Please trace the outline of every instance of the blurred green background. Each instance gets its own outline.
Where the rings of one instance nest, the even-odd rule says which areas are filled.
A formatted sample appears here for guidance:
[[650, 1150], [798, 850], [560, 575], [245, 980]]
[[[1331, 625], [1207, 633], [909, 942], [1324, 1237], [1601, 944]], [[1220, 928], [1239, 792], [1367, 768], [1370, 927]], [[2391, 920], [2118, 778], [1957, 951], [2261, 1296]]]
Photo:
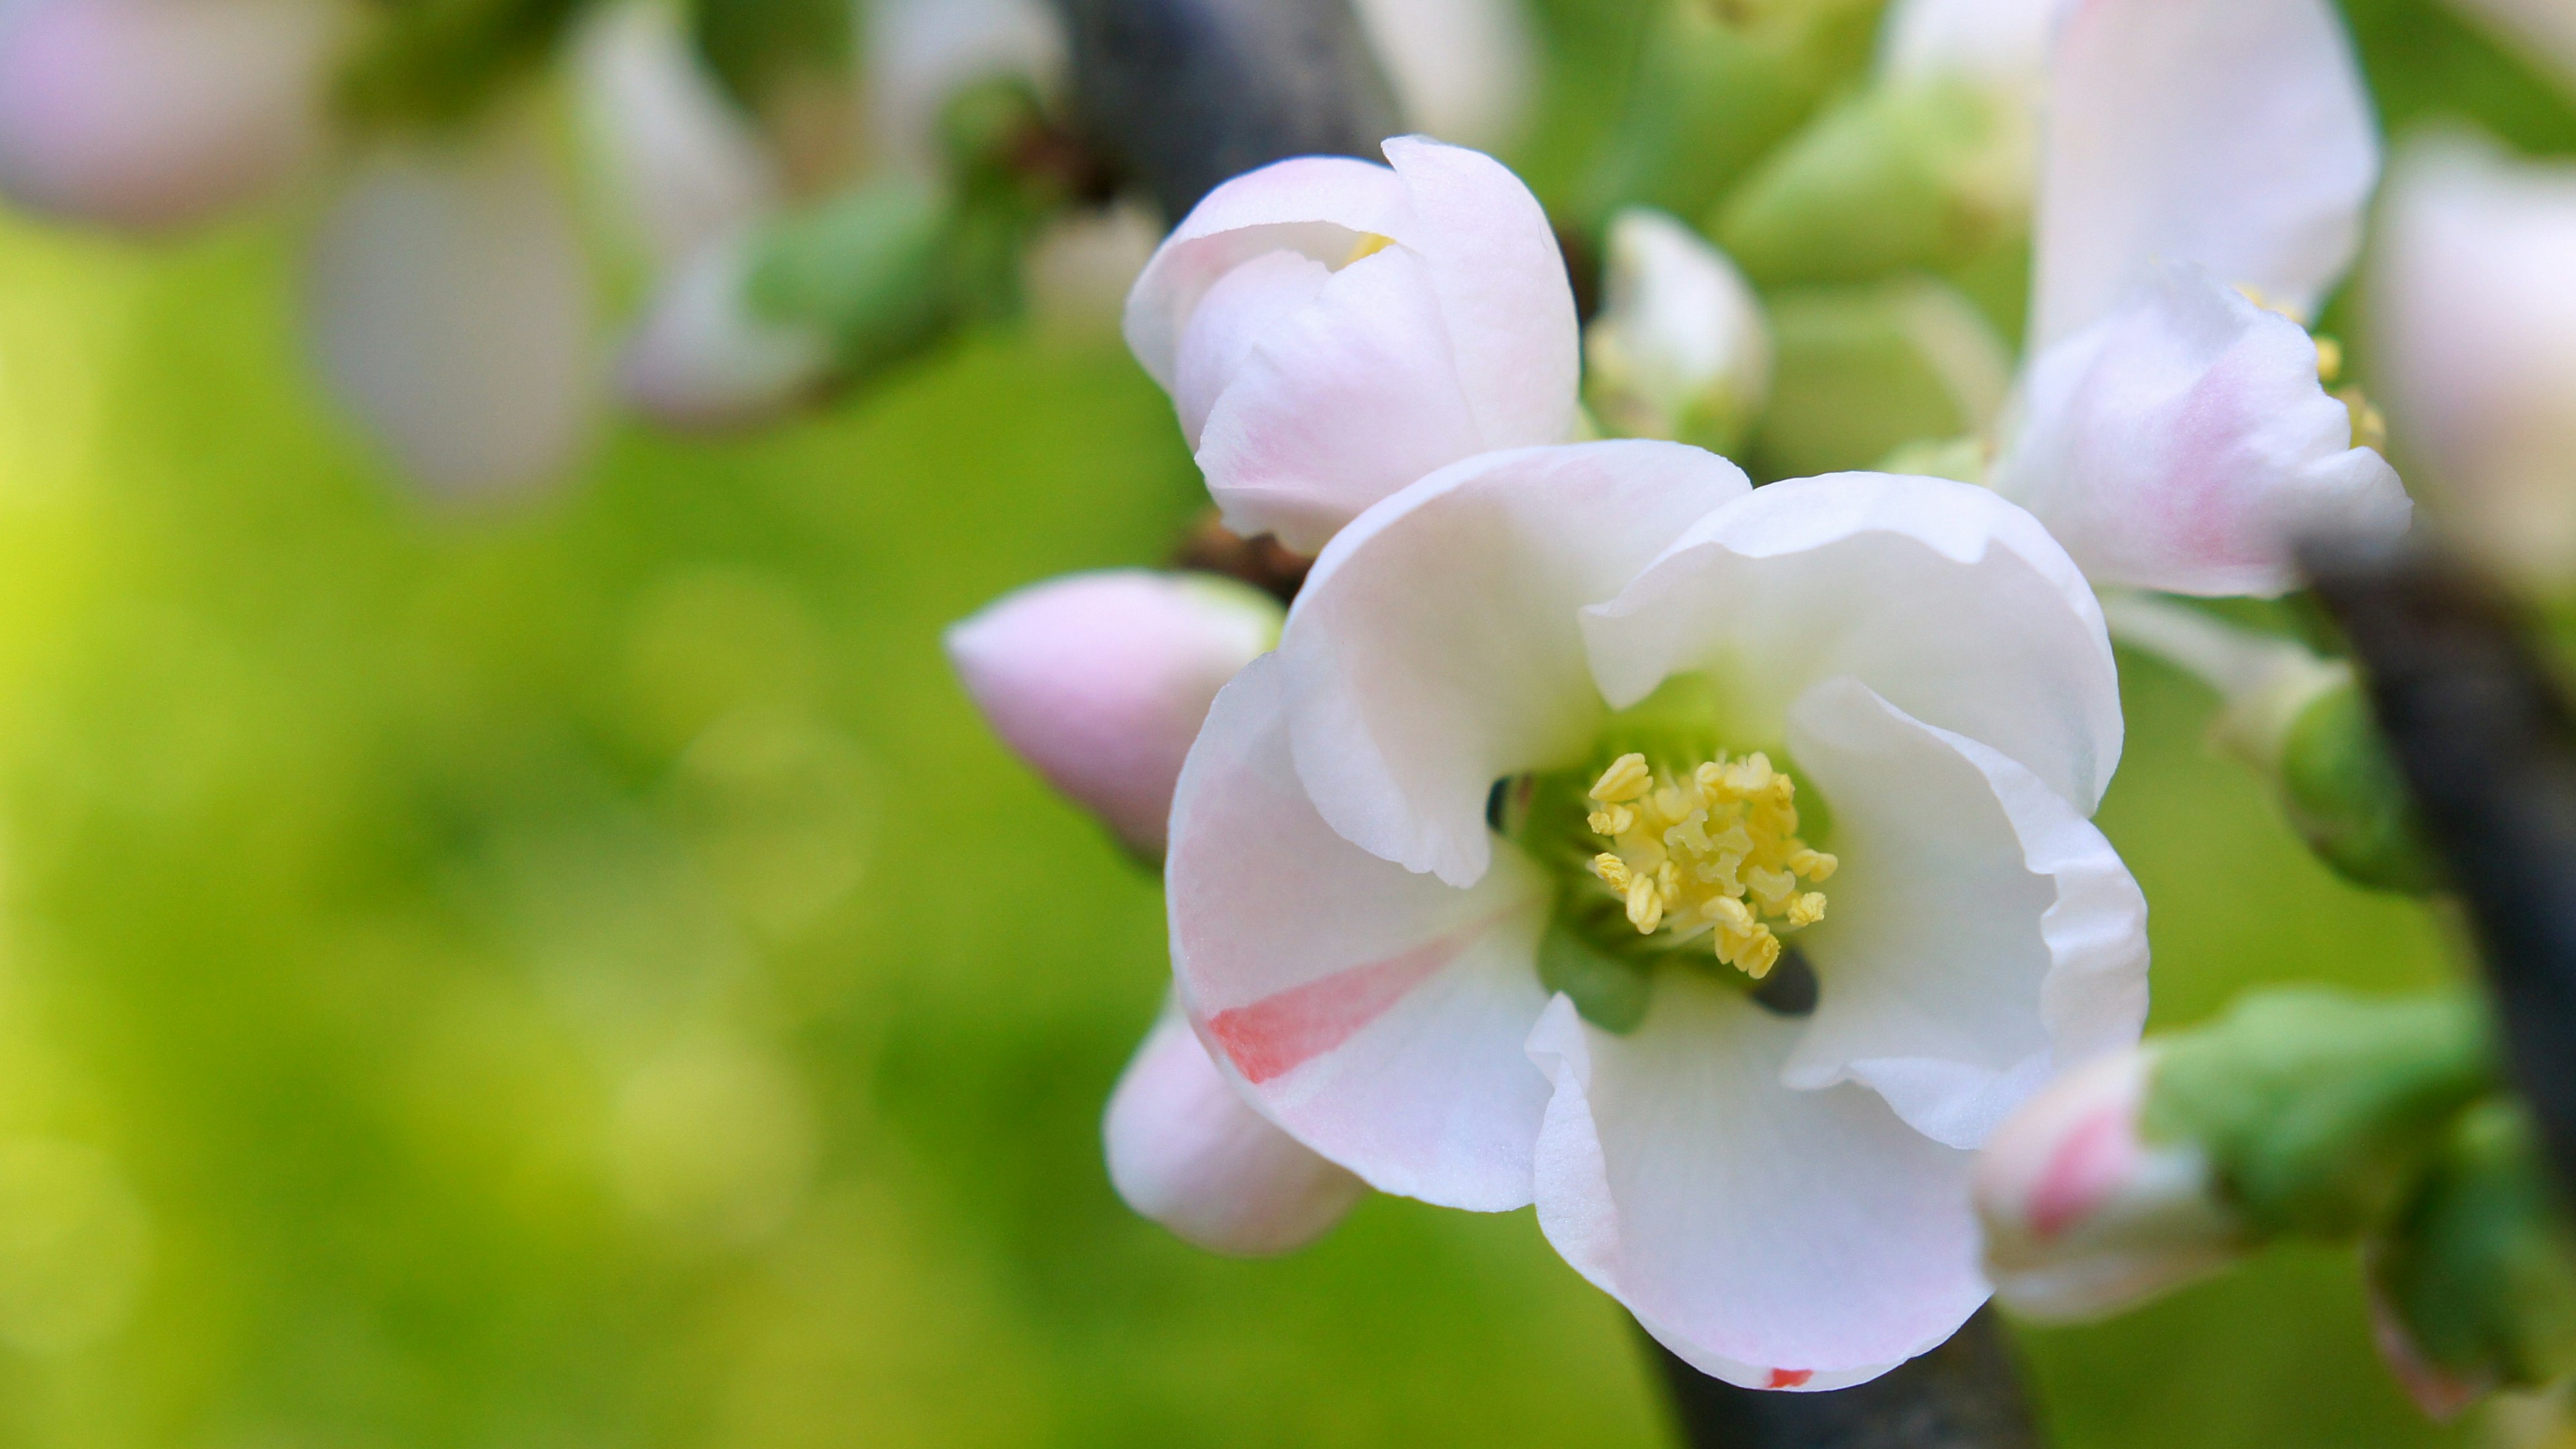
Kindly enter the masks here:
[[[1165, 980], [1159, 886], [992, 743], [947, 674], [938, 631], [997, 594], [1050, 573], [1158, 559], [1204, 498], [1162, 397], [1111, 339], [987, 334], [831, 415], [753, 441], [688, 445], [621, 430], [561, 497], [500, 514], [448, 515], [411, 497], [314, 394], [293, 329], [292, 229], [276, 221], [160, 253], [0, 224], [0, 1444], [211, 1449], [472, 1446], [1659, 1444], [1667, 1430], [1629, 1326], [1545, 1247], [1528, 1212], [1488, 1218], [1375, 1199], [1315, 1249], [1272, 1264], [1212, 1259], [1125, 1213], [1099, 1165], [1097, 1115]], [[2130, 659], [2128, 758], [2102, 818], [2152, 899], [2158, 1023], [2197, 1021], [2255, 980], [2412, 988], [2456, 970], [2444, 922], [2336, 884], [2303, 853], [2244, 774], [2200, 745], [2209, 703], [2191, 684]], [[2104, 1327], [2021, 1334], [2041, 1397], [2066, 1449], [2441, 1444], [2373, 1359], [2351, 1263], [2289, 1250]], [[2522, 144], [2568, 147], [2565, 108], [2421, 4], [2355, 0], [2381, 100], [2399, 122], [2465, 95]], [[1615, 73], [1634, 38], [1613, 28], [1560, 43], [1559, 99]], [[1570, 176], [1594, 137], [1564, 104], [1526, 160], [1542, 188]]]

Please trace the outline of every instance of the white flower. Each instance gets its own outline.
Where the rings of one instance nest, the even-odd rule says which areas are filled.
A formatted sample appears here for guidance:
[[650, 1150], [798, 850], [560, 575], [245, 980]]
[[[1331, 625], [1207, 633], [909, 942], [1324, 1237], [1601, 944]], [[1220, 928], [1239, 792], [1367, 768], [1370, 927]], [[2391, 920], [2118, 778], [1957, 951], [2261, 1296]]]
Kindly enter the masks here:
[[[1986, 490], [1941, 480], [1855, 473], [1750, 488], [1732, 464], [1679, 444], [1624, 441], [1502, 451], [1444, 469], [1370, 509], [1325, 548], [1274, 652], [1220, 694], [1178, 786], [1167, 871], [1176, 982], [1187, 1016], [1247, 1098], [1289, 1134], [1379, 1189], [1479, 1211], [1537, 1204], [1541, 1225], [1566, 1258], [1699, 1369], [1753, 1387], [1823, 1389], [1861, 1381], [1943, 1341], [1986, 1297], [1966, 1185], [1972, 1151], [2012, 1107], [2060, 1069], [2134, 1041], [2145, 1009], [2144, 902], [2090, 816], [2121, 747], [2115, 669], [2091, 589], [2038, 523]], [[1813, 974], [1811, 1011], [1784, 994]]]
[[1363, 509], [1439, 467], [1490, 449], [1562, 441], [1575, 428], [1579, 356], [1574, 304], [1561, 256], [1540, 205], [1508, 170], [1481, 154], [1411, 136], [1385, 143], [1391, 168], [1332, 156], [1291, 159], [1228, 181], [1203, 200], [1162, 245], [1129, 299], [1124, 330], [1136, 357], [1173, 398], [1187, 439], [1231, 528], [1248, 536], [1274, 532], [1286, 546], [1310, 554]]
[[1066, 576], [1012, 593], [947, 631], [946, 648], [965, 687], [998, 735], [1060, 790], [1101, 817], [1120, 838], [1148, 858], [1161, 855], [1172, 795], [1183, 761], [1220, 687], [1277, 640], [1281, 610], [1269, 597], [1215, 576], [1124, 570]]
[[586, 140], [599, 161], [605, 189], [656, 270], [669, 269], [737, 232], [776, 205], [782, 183], [778, 167], [753, 126], [725, 94], [689, 41], [680, 7], [660, 0], [615, 0], [588, 19], [572, 47]]
[[762, 316], [751, 300], [751, 281], [760, 251], [758, 235], [748, 231], [703, 248], [666, 278], [621, 351], [616, 380], [624, 402], [666, 427], [718, 431], [765, 423], [822, 392], [836, 363], [834, 340], [821, 326], [775, 320]]
[[23, 204], [67, 217], [134, 230], [160, 230], [201, 221], [273, 189], [320, 152], [326, 67], [347, 17], [330, 0], [20, 0], [0, 10], [0, 189]]
[[465, 138], [386, 142], [356, 166], [313, 237], [308, 268], [307, 322], [325, 379], [419, 480], [438, 493], [459, 497], [499, 496], [561, 474], [588, 439], [594, 403], [587, 266], [567, 197], [533, 128], [506, 120]]
[[1619, 435], [1685, 440], [1726, 454], [1738, 444], [1769, 396], [1773, 356], [1772, 341], [1758, 298], [1726, 255], [1666, 212], [1629, 207], [1613, 217], [1606, 235], [1603, 306], [1585, 331], [1586, 394], [1603, 426]]
[[1111, 1182], [1130, 1208], [1199, 1247], [1239, 1256], [1268, 1256], [1301, 1247], [1337, 1223], [1365, 1192], [1365, 1183], [1289, 1137], [1245, 1102], [1176, 1010], [1166, 1011], [1123, 1074], [1104, 1116], [1104, 1140]]
[[2475, 142], [2446, 136], [2420, 145], [2403, 157], [2390, 183], [2372, 281], [2376, 375], [2410, 455], [2428, 469], [2449, 522], [2485, 557], [2530, 584], [2563, 585], [2576, 571], [2576, 344], [2576, 284], [2568, 260], [2576, 255], [2576, 166], [2514, 162]]
[[1353, 8], [1362, 23], [1408, 124], [1448, 142], [1489, 151], [1505, 147], [1518, 138], [1535, 91], [1533, 45], [1521, 0], [1354, 0]]
[[1991, 482], [2045, 521], [2093, 580], [2195, 594], [2278, 594], [2295, 581], [2289, 550], [2301, 532], [2324, 527], [2372, 537], [2403, 531], [2410, 507], [2393, 469], [2356, 439], [2355, 409], [2323, 391], [2319, 350], [2300, 325], [2351, 260], [2377, 167], [2375, 131], [2345, 35], [2324, 0], [2088, 0], [2070, 13], [2054, 43], [2036, 230], [2030, 356]]

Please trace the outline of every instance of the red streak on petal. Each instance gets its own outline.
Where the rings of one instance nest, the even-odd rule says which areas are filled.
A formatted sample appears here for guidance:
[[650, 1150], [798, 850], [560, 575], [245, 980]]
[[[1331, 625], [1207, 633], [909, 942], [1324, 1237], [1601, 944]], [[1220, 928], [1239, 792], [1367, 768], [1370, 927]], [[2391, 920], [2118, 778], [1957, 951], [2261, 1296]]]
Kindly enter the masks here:
[[1389, 958], [1356, 966], [1243, 1006], [1220, 1011], [1208, 1020], [1207, 1029], [1250, 1083], [1270, 1081], [1337, 1047], [1454, 959], [1470, 942], [1497, 923], [1500, 916], [1470, 925]]
[[2052, 1238], [2101, 1206], [2112, 1195], [2133, 1164], [2136, 1148], [2126, 1102], [2105, 1104], [2070, 1129], [2034, 1184], [2029, 1202], [2029, 1218], [2034, 1233], [2043, 1240]]
[[1776, 1368], [1770, 1371], [1767, 1387], [1774, 1389], [1789, 1389], [1804, 1386], [1813, 1376], [1814, 1370], [1792, 1370]]

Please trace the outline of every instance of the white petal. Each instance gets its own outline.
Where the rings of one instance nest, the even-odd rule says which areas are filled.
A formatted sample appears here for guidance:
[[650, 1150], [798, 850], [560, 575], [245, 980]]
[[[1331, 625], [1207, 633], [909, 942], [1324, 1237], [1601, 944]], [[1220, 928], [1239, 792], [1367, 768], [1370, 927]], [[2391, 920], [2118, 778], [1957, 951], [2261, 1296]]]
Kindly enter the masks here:
[[1414, 224], [1389, 236], [1423, 255], [1442, 302], [1464, 391], [1487, 449], [1562, 442], [1574, 433], [1580, 361], [1578, 322], [1565, 262], [1541, 204], [1509, 169], [1481, 153], [1414, 136], [1386, 141], [1383, 151], [1409, 191]]
[[2008, 1113], [2060, 1070], [2137, 1040], [2147, 1009], [2146, 905], [2137, 885], [2102, 834], [2027, 770], [1977, 742], [1914, 721], [1852, 678], [1819, 683], [1792, 710], [1788, 742], [1799, 767], [1832, 808], [1832, 847], [1842, 863], [1831, 882], [1828, 918], [1797, 937], [1820, 981], [1819, 1003], [1784, 1072], [1785, 1084], [1807, 1090], [1856, 1080], [1874, 1089], [1916, 1130], [1956, 1148], [1980, 1147]]
[[943, 170], [938, 134], [940, 110], [956, 91], [973, 82], [998, 77], [1023, 77], [1052, 90], [1065, 66], [1066, 43], [1058, 16], [1043, 0], [864, 0], [859, 9], [866, 23], [863, 84], [872, 139], [893, 165], [921, 178], [935, 177]]
[[1625, 436], [1681, 437], [1686, 426], [1737, 434], [1760, 414], [1769, 395], [1774, 359], [1773, 340], [1759, 299], [1729, 257], [1667, 212], [1632, 206], [1613, 215], [1606, 237], [1602, 307], [1587, 328], [1588, 392], [1604, 425]]
[[0, 9], [0, 189], [22, 204], [78, 219], [135, 229], [161, 229], [199, 221], [274, 187], [319, 150], [324, 133], [325, 64], [345, 18], [334, 5], [314, 0], [21, 0]]
[[1882, 23], [1877, 63], [1880, 76], [1899, 81], [1924, 81], [1953, 78], [1984, 82], [2036, 98], [2043, 84], [2054, 31], [2075, 0], [1898, 0], [1889, 6]]
[[1366, 29], [1396, 95], [1401, 111], [1417, 129], [1448, 142], [1490, 150], [1506, 146], [1520, 136], [1535, 91], [1533, 42], [1520, 0], [1354, 0], [1353, 7]]
[[1488, 454], [1434, 474], [1374, 508], [1341, 533], [1319, 559], [1294, 607], [1278, 653], [1288, 690], [1297, 769], [1323, 818], [1370, 853], [1463, 887], [1480, 879], [1492, 854], [1484, 804], [1495, 779], [1563, 761], [1586, 746], [1603, 707], [1587, 673], [1577, 611], [1613, 595], [1692, 520], [1749, 489], [1740, 469], [1700, 450], [1663, 442], [1615, 441]]
[[458, 495], [505, 494], [565, 470], [586, 434], [591, 401], [588, 277], [569, 206], [536, 138], [514, 127], [448, 148], [421, 142], [386, 147], [354, 173], [312, 242], [308, 279], [314, 341], [328, 381], [421, 480], [437, 491]]
[[780, 183], [775, 164], [746, 116], [726, 97], [690, 43], [680, 9], [661, 0], [625, 0], [602, 10], [587, 22], [574, 50], [587, 141], [599, 157], [613, 199], [656, 269], [668, 269], [742, 227], [777, 201]]
[[1653, 1335], [1702, 1372], [1745, 1387], [1825, 1390], [1864, 1381], [1947, 1340], [1987, 1297], [1967, 1190], [1970, 1155], [1928, 1140], [1898, 1120], [1878, 1097], [1856, 1086], [1790, 1092], [1778, 1080], [1798, 1027], [1767, 1015], [1739, 991], [1676, 970], [1664, 974], [1645, 1022], [1633, 1035], [1615, 1037], [1583, 1023], [1566, 998], [1557, 997], [1529, 1041], [1530, 1054], [1554, 1079], [1536, 1162], [1537, 1205], [1542, 1228], [1567, 1261], [1626, 1306]]
[[1317, 300], [1334, 273], [1323, 263], [1297, 252], [1281, 250], [1253, 258], [1231, 270], [1210, 287], [1183, 330], [1171, 392], [1184, 434], [1194, 452], [1199, 446], [1209, 412], [1267, 333], [1288, 321]]
[[2392, 177], [2372, 266], [2373, 376], [2409, 456], [2424, 465], [2452, 524], [2489, 558], [2534, 584], [2556, 584], [2576, 573], [2576, 487], [2569, 487], [2569, 464], [2576, 451], [2576, 269], [2576, 166], [2511, 162], [2484, 144], [2444, 136], [2409, 148]]
[[2097, 585], [2123, 584], [2196, 595], [2277, 594], [2295, 585], [2295, 543], [2311, 532], [2382, 541], [2405, 531], [2412, 507], [2395, 472], [2375, 451], [2354, 447], [2350, 409], [2319, 384], [2316, 346], [2297, 324], [2254, 305], [2199, 267], [2167, 267], [2111, 314], [2040, 353], [2028, 370], [1993, 485], [2040, 516]]
[[620, 357], [617, 382], [625, 401], [664, 425], [682, 429], [721, 430], [765, 423], [811, 400], [829, 380], [835, 361], [831, 340], [817, 327], [772, 321], [757, 314], [748, 297], [748, 275], [756, 248], [748, 234], [719, 241], [677, 267], [658, 290]]
[[[1190, 326], [1175, 396], [1186, 430], [1199, 376], [1220, 371], [1229, 344], [1250, 342], [1206, 416], [1195, 454], [1229, 527], [1248, 536], [1272, 532], [1290, 549], [1312, 555], [1366, 507], [1446, 464], [1484, 451], [1427, 263], [1407, 248], [1392, 247], [1330, 274], [1310, 260], [1278, 251], [1238, 268], [1210, 291], [1198, 317], [1217, 312], [1221, 321]], [[1282, 316], [1277, 310], [1310, 287], [1313, 301]], [[1235, 324], [1255, 321], [1266, 325], [1256, 341]]]
[[1288, 755], [1276, 656], [1255, 662], [1221, 693], [1184, 770], [1174, 805], [1167, 883], [1174, 968], [1182, 1000], [1212, 1055], [1262, 1111], [1299, 1140], [1384, 1191], [1474, 1210], [1507, 1211], [1530, 1201], [1530, 1155], [1548, 1086], [1520, 1049], [1545, 1002], [1534, 954], [1553, 896], [1537, 868], [1513, 851], [1470, 890], [1457, 890], [1369, 855], [1333, 833], [1308, 803]]
[[1276, 603], [1229, 582], [1125, 570], [1067, 576], [1016, 591], [949, 630], [945, 643], [963, 684], [998, 735], [1069, 797], [1095, 812], [1125, 841], [1148, 857], [1162, 853], [1173, 794], [1183, 762], [1219, 688], [1276, 640], [1280, 612]]
[[2375, 123], [2341, 23], [2327, 0], [2084, 0], [2061, 31], [2051, 82], [2035, 260], [2034, 346], [2062, 339], [2114, 309], [2158, 261], [2199, 263], [2230, 284], [2256, 286], [2273, 304], [2310, 314], [2353, 256], [2378, 163]]
[[1304, 1147], [1250, 1107], [1216, 1066], [1188, 1024], [1176, 1011], [1159, 1021], [1121, 1077], [1104, 1116], [1104, 1137], [1111, 1182], [1129, 1207], [1199, 1247], [1240, 1256], [1269, 1256], [1304, 1246], [1337, 1224], [1366, 1189], [1360, 1180]]
[[1332, 265], [1347, 257], [1364, 235], [1386, 235], [1410, 209], [1405, 185], [1390, 168], [1350, 158], [1301, 156], [1226, 181], [1205, 197], [1164, 241], [1129, 294], [1124, 325], [1127, 342], [1141, 364], [1167, 391], [1174, 391], [1184, 331], [1209, 288], [1239, 264], [1285, 249]]
[[1986, 744], [2023, 765], [2089, 818], [2116, 766], [2123, 738], [2115, 666], [2098, 603], [2079, 570], [2035, 518], [1983, 488], [1939, 479], [1852, 472], [1771, 484], [1696, 523], [1614, 601], [1584, 611], [1583, 630], [1600, 690], [1615, 708], [1640, 701], [1674, 673], [1711, 669], [1729, 689], [1733, 731], [1747, 741], [1782, 740], [1791, 705], [1815, 682], [1850, 674], [1915, 718]]

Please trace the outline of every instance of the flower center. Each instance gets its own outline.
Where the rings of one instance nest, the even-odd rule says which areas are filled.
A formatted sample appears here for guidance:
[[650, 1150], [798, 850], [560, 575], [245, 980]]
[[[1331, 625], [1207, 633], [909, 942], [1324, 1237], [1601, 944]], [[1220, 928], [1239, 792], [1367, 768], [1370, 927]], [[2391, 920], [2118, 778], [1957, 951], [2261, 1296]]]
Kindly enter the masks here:
[[1800, 889], [1800, 882], [1821, 884], [1836, 872], [1837, 857], [1811, 848], [1800, 838], [1795, 780], [1759, 752], [1731, 760], [1723, 753], [1686, 771], [1655, 771], [1641, 752], [1619, 756], [1591, 785], [1588, 830], [1610, 847], [1591, 856], [1589, 871], [1622, 905], [1635, 932], [1675, 947], [1708, 937], [1716, 959], [1757, 981], [1768, 975], [1781, 956], [1781, 937], [1822, 920], [1828, 903], [1823, 892]]

